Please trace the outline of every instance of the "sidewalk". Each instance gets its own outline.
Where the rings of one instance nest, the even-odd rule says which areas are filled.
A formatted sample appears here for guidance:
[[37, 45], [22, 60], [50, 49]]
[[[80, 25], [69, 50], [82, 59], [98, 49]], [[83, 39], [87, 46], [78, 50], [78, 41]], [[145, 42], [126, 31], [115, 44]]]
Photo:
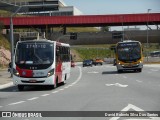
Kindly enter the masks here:
[[10, 77], [10, 73], [6, 70], [8, 69], [1, 69], [0, 72], [0, 89], [2, 89], [10, 86], [13, 85], [12, 78]]

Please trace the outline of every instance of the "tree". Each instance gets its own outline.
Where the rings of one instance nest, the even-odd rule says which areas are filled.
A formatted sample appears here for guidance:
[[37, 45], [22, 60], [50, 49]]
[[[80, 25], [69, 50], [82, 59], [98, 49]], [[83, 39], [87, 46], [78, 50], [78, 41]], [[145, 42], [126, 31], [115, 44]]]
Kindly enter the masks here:
[[101, 31], [104, 32], [108, 32], [109, 30], [109, 26], [103, 26], [102, 28], [101, 26]]

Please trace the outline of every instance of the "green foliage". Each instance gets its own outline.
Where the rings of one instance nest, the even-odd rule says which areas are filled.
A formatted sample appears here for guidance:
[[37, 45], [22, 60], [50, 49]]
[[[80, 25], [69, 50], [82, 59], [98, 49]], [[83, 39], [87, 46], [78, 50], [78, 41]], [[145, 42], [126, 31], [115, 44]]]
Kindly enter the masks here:
[[105, 27], [101, 27], [101, 31], [106, 32], [110, 31], [109, 30], [109, 27], [107, 26], [103, 26]]
[[109, 49], [101, 48], [77, 48], [75, 49], [80, 55], [80, 56], [83, 60], [88, 59], [92, 59], [101, 58], [102, 59], [107, 58], [113, 56], [114, 53], [112, 53], [114, 52]]
[[69, 27], [68, 29], [67, 27], [67, 32], [98, 32], [100, 30], [94, 27]]

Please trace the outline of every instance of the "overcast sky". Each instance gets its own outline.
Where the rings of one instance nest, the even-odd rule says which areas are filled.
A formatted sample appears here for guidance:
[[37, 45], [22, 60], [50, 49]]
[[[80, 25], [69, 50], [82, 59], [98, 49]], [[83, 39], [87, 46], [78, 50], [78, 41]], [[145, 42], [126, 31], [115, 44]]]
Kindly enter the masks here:
[[146, 13], [147, 11], [147, 9], [153, 9], [149, 12], [159, 12], [160, 14], [160, 0], [63, 0], [67, 5], [68, 6], [74, 6], [78, 8], [79, 10], [83, 12], [83, 14], [117, 14], [134, 13]]

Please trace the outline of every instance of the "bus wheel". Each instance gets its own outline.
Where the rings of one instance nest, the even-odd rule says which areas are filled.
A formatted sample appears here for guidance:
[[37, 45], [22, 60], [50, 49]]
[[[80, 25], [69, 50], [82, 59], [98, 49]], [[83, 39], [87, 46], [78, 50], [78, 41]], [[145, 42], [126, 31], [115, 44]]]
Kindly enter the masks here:
[[142, 72], [142, 71], [141, 67], [138, 71], [141, 72]]
[[18, 85], [18, 89], [19, 91], [23, 91], [24, 90], [24, 86], [22, 85]]
[[57, 76], [54, 86], [54, 88], [57, 88], [58, 82], [58, 76]]
[[118, 70], [118, 73], [122, 73], [122, 70]]

